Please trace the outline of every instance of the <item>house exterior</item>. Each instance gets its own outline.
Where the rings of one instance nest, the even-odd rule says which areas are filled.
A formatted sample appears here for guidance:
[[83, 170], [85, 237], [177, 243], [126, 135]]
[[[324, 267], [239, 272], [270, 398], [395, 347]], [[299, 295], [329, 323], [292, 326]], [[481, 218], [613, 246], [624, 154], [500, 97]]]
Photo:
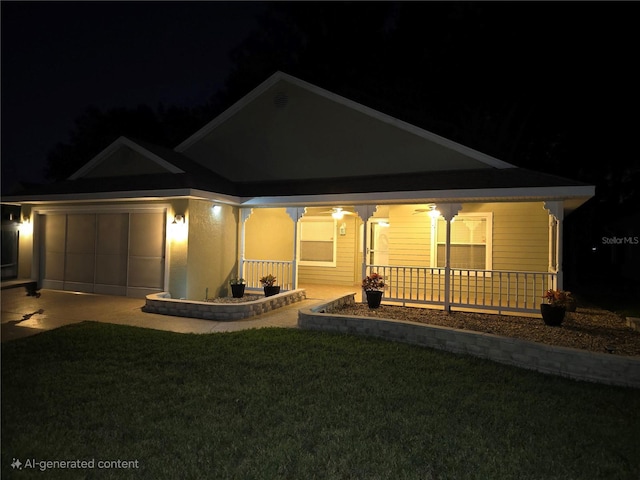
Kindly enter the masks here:
[[38, 279], [43, 288], [133, 296], [168, 291], [172, 296], [198, 300], [228, 294], [228, 280], [237, 274], [248, 280], [248, 288], [259, 288], [259, 277], [271, 272], [285, 291], [309, 283], [358, 286], [365, 274], [376, 270], [387, 279], [386, 301], [446, 308], [525, 312], [537, 310], [541, 295], [548, 287], [562, 288], [562, 227], [564, 217], [594, 195], [594, 187], [572, 180], [519, 168], [406, 123], [278, 71], [259, 86], [172, 150], [121, 136], [67, 180], [3, 198], [3, 204], [21, 206], [18, 276]]

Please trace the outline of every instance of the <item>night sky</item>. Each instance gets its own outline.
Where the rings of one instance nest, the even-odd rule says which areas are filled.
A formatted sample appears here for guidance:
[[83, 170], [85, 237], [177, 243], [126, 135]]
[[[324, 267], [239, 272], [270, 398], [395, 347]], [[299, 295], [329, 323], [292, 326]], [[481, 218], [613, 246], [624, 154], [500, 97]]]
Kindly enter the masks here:
[[[411, 86], [425, 93], [415, 103], [416, 112], [437, 106], [445, 113], [449, 101], [467, 96], [491, 106], [511, 101], [516, 105], [526, 105], [534, 114], [513, 121], [516, 131], [520, 121], [531, 137], [557, 128], [561, 141], [572, 142], [571, 164], [560, 173], [582, 172], [584, 164], [601, 165], [603, 176], [612, 165], [639, 165], [635, 138], [640, 128], [637, 61], [640, 38], [636, 22], [638, 10], [636, 2], [571, 2], [488, 2], [487, 14], [443, 27], [445, 20], [427, 8], [422, 16], [388, 19], [398, 45], [378, 45], [379, 51], [369, 50], [366, 24], [373, 15], [370, 3], [360, 1], [338, 10], [329, 2], [322, 2], [328, 21], [307, 20], [307, 24], [319, 26], [311, 40], [298, 64], [299, 71], [281, 70], [333, 91], [332, 77], [356, 90], [366, 83], [369, 92], [378, 91], [379, 106], [362, 98], [355, 100], [412, 123], [411, 113], [391, 111], [400, 104], [389, 97]], [[268, 8], [268, 3], [256, 2], [1, 2], [2, 38], [2, 191], [18, 180], [41, 182], [47, 153], [59, 142], [67, 142], [75, 120], [91, 105], [105, 110], [116, 107], [195, 106], [203, 104], [226, 83], [234, 66], [228, 53], [243, 42], [252, 30], [265, 27], [256, 18]], [[272, 74], [275, 68], [256, 69], [237, 94], [244, 94]], [[261, 53], [286, 58], [298, 55], [287, 51], [288, 45], [272, 42], [282, 51]], [[341, 37], [331, 28], [353, 29], [349, 37]], [[468, 145], [493, 155], [490, 144]], [[274, 25], [264, 38], [278, 36], [283, 30]], [[426, 62], [434, 70], [425, 74], [420, 62]], [[248, 57], [249, 70], [258, 57]], [[524, 166], [535, 167], [535, 158]], [[469, 112], [470, 123], [477, 112]], [[352, 98], [348, 92], [335, 92]]]
[[204, 103], [224, 82], [231, 66], [228, 54], [256, 25], [255, 15], [264, 9], [264, 5], [247, 2], [140, 2], [3, 2], [1, 6], [2, 30], [2, 185], [4, 191], [16, 178], [34, 182], [40, 181], [47, 153], [57, 142], [66, 142], [75, 120], [89, 105], [105, 109], [116, 107], [135, 107], [143, 103], [155, 109], [161, 103], [165, 105], [193, 106]]

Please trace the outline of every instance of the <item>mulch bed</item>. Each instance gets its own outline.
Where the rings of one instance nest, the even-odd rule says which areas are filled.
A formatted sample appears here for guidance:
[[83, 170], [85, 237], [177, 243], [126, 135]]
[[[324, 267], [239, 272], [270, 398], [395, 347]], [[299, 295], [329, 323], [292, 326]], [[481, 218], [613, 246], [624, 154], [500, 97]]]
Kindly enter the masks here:
[[552, 345], [627, 356], [640, 356], [640, 333], [626, 325], [625, 319], [609, 311], [597, 308], [579, 308], [574, 312], [567, 312], [561, 327], [553, 327], [545, 325], [541, 317], [534, 318], [506, 315], [454, 312], [448, 314], [441, 310], [383, 305], [377, 309], [369, 309], [366, 304], [355, 304], [346, 306], [334, 312], [341, 315], [352, 315], [415, 322], [452, 328], [482, 332]]

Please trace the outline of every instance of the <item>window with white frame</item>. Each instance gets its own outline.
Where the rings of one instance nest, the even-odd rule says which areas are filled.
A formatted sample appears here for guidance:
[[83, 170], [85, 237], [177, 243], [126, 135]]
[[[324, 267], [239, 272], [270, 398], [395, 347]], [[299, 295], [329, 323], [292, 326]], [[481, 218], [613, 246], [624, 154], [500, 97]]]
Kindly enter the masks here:
[[[492, 213], [469, 213], [462, 215], [457, 215], [451, 223], [450, 250], [451, 259], [450, 264], [451, 268], [466, 269], [491, 270], [492, 266]], [[442, 218], [438, 218], [433, 225], [435, 231], [432, 235], [432, 264], [440, 268], [445, 268], [446, 242], [446, 221]]]
[[330, 217], [303, 217], [299, 223], [299, 265], [336, 267], [336, 220]]

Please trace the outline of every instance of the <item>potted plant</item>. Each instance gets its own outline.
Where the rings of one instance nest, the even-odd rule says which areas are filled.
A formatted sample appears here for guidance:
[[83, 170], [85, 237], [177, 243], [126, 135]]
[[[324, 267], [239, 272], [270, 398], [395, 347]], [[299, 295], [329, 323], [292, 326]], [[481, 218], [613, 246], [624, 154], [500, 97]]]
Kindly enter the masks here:
[[385, 287], [384, 278], [376, 272], [372, 272], [370, 275], [365, 277], [362, 282], [362, 287], [365, 292], [369, 308], [373, 309], [379, 307], [381, 302], [383, 292]]
[[236, 277], [230, 278], [230, 284], [232, 292], [232, 298], [243, 298], [244, 294], [246, 283], [245, 279]]
[[267, 274], [269, 275], [264, 276], [259, 280], [263, 286], [265, 297], [275, 295], [280, 292], [280, 286], [275, 285], [277, 278], [271, 274]]
[[547, 302], [540, 305], [542, 317], [546, 325], [557, 326], [561, 324], [564, 318], [568, 304], [574, 303], [570, 292], [561, 290], [548, 289], [543, 297]]

